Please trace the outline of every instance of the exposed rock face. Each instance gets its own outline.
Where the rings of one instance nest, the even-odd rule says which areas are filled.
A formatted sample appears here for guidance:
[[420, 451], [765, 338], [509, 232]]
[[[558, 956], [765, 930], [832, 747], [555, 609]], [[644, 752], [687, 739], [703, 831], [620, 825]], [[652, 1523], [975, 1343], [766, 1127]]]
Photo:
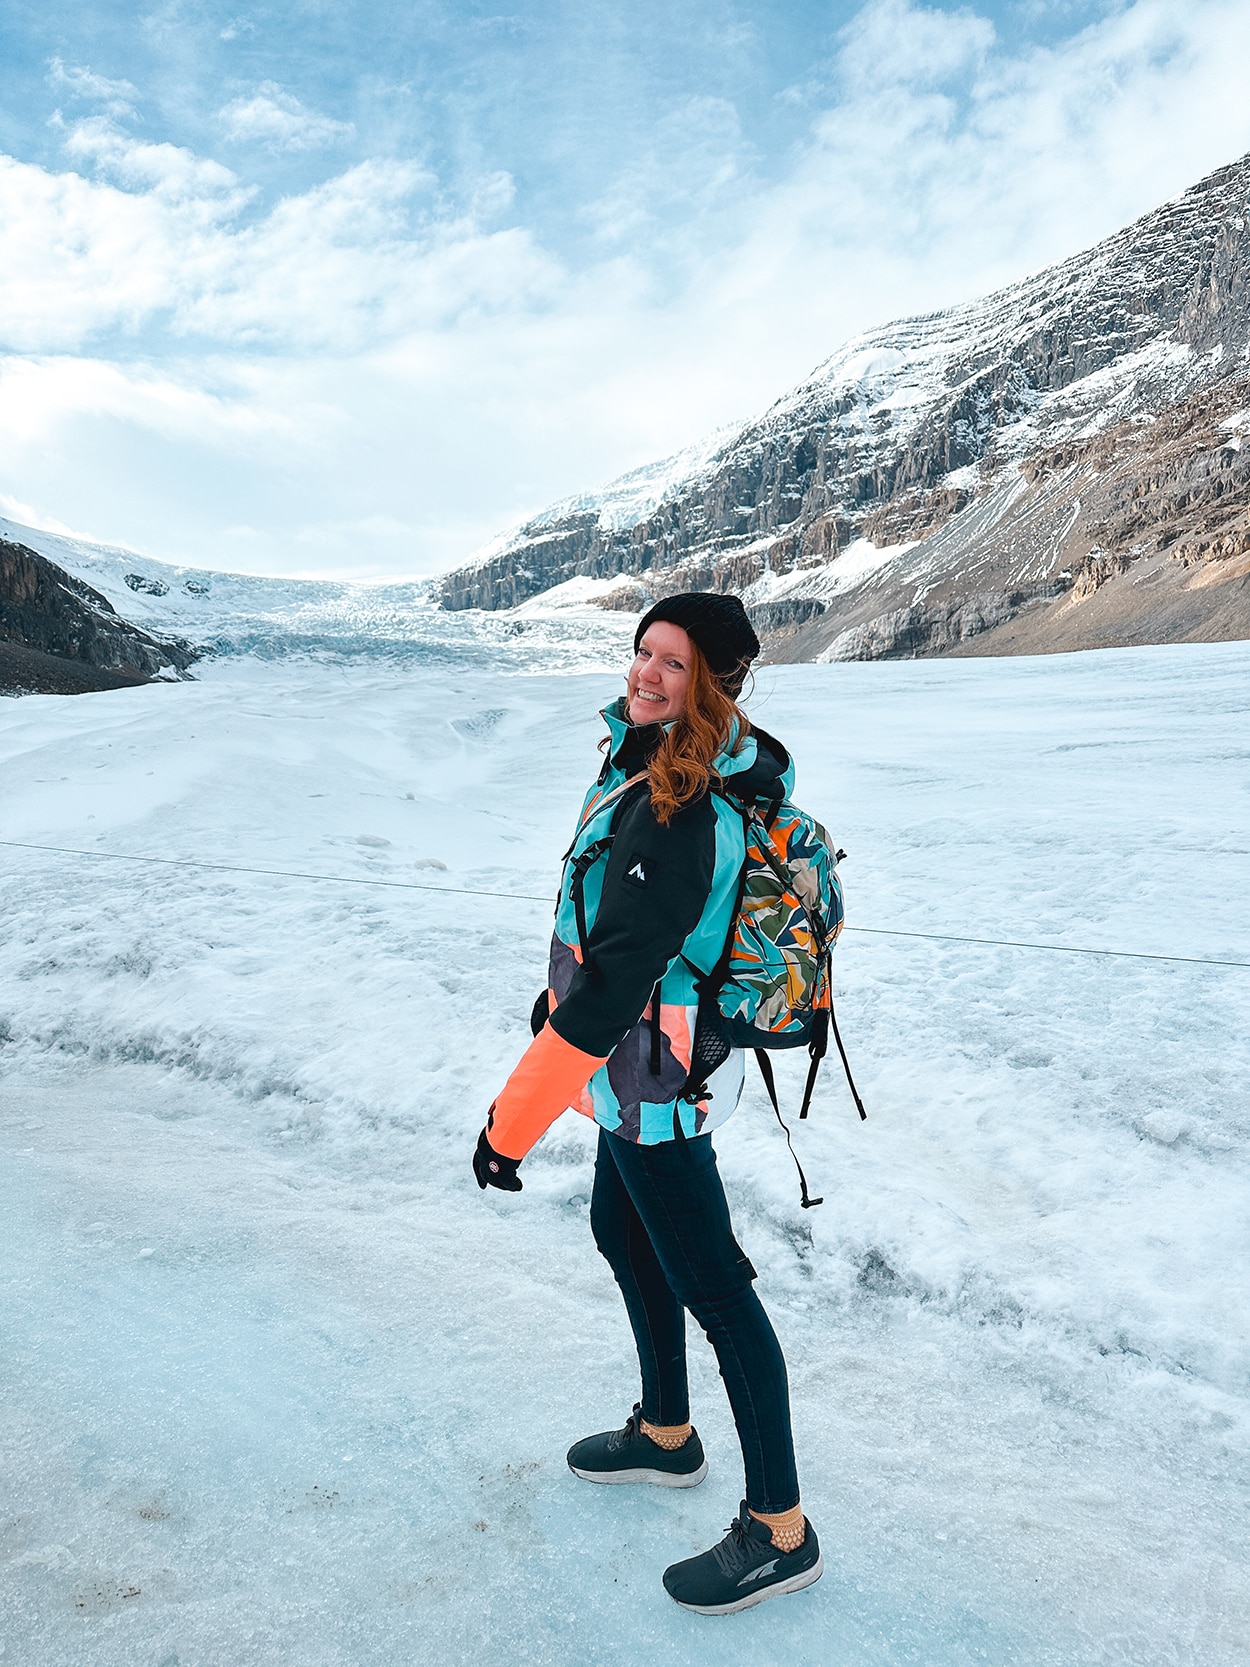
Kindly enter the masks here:
[[169, 587], [163, 581], [128, 572], [124, 577], [124, 583], [132, 590], [138, 593], [144, 593], [156, 596], [163, 596], [168, 594]]
[[[1243, 444], [1250, 441], [1250, 157], [1221, 171], [1095, 248], [975, 304], [889, 326], [855, 339], [758, 420], [707, 449], [687, 468], [678, 459], [634, 475], [599, 497], [556, 506], [471, 565], [442, 580], [444, 607], [509, 607], [575, 576], [622, 582], [604, 589], [604, 605], [632, 608], [682, 588], [740, 590], [778, 658], [894, 655], [1077, 645], [1076, 636], [1100, 642], [1250, 635], [1250, 598], [1241, 564], [1250, 498]], [[1133, 573], [1150, 565], [1151, 601]], [[1027, 613], [1029, 630], [1007, 629]]]
[[918, 654], [1027, 652], [1178, 640], [1206, 640], [1250, 636], [1250, 379], [1243, 377], [1205, 388], [1153, 419], [1140, 415], [1088, 437], [1041, 451], [1005, 473], [968, 507], [921, 541], [884, 555], [876, 570], [838, 592], [839, 561], [822, 577], [831, 590], [825, 610], [796, 622], [781, 615], [772, 620], [774, 659], [873, 658]]
[[63, 693], [146, 682], [158, 676], [181, 675], [197, 656], [187, 643], [162, 641], [118, 617], [107, 598], [27, 546], [0, 540], [0, 645], [5, 649], [0, 666], [1, 685]]

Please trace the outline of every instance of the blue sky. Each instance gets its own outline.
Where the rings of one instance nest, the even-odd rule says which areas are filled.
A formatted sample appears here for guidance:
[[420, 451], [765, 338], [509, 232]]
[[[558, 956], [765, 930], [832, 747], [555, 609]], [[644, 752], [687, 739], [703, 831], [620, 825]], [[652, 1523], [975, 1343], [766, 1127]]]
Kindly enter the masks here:
[[135, 545], [157, 556], [263, 572], [414, 573], [449, 564], [527, 512], [683, 445], [766, 404], [859, 328], [976, 294], [1080, 248], [1250, 147], [1250, 11], [1241, 0], [927, 7], [896, 0], [842, 5], [550, 0], [505, 11], [465, 4], [162, 4], [146, 12], [90, 0], [50, 7], [9, 2], [0, 19], [7, 92], [0, 116], [0, 507], [17, 518]]

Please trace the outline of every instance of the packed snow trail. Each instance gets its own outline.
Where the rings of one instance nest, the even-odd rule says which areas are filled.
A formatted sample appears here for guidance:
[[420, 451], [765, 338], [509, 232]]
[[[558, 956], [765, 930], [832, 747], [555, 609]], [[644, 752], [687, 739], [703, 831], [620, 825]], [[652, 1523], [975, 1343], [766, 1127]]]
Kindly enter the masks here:
[[[467, 1161], [487, 1101], [523, 1044], [550, 921], [543, 905], [149, 869], [6, 851], [6, 925], [0, 949], [0, 1213], [5, 1497], [0, 1562], [6, 1663], [228, 1667], [387, 1667], [436, 1651], [440, 1660], [896, 1663], [1236, 1663], [1247, 1657], [1247, 1190], [1250, 979], [1240, 970], [1081, 960], [965, 945], [846, 938], [837, 953], [839, 1014], [872, 1120], [860, 1128], [834, 1062], [797, 1144], [824, 1208], [801, 1215], [783, 1142], [758, 1096], [716, 1137], [737, 1222], [790, 1359], [805, 1504], [820, 1530], [829, 1572], [813, 1590], [721, 1624], [682, 1614], [658, 1588], [662, 1566], [718, 1538], [740, 1498], [740, 1463], [711, 1354], [692, 1337], [692, 1389], [713, 1472], [693, 1494], [587, 1488], [562, 1463], [570, 1439], [622, 1420], [637, 1390], [628, 1327], [585, 1220], [593, 1131], [570, 1115], [527, 1162], [519, 1199], [478, 1194]], [[800, 796], [846, 846], [850, 918], [913, 929], [1243, 958], [1249, 939], [1245, 644], [1050, 659], [790, 668], [762, 673], [754, 713], [796, 751]], [[225, 663], [194, 685], [0, 707], [4, 839], [549, 893], [614, 679]]]

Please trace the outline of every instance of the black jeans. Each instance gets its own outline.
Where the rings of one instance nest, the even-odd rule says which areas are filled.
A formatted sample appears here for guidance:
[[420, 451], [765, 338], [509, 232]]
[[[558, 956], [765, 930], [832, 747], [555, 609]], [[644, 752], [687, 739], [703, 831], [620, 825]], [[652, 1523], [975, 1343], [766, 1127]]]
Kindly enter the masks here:
[[684, 1309], [693, 1314], [715, 1350], [742, 1446], [748, 1506], [763, 1513], [785, 1512], [799, 1503], [785, 1362], [775, 1332], [752, 1286], [756, 1272], [735, 1239], [710, 1135], [643, 1146], [600, 1130], [590, 1219], [594, 1236], [621, 1289], [637, 1345], [642, 1375], [641, 1416], [654, 1425], [682, 1424], [689, 1418]]

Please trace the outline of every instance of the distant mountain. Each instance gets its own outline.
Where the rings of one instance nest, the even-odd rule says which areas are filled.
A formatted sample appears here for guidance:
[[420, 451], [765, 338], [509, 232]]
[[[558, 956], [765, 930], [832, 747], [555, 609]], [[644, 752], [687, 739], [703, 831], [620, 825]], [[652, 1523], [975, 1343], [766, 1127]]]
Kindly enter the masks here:
[[162, 640], [117, 615], [112, 603], [97, 590], [25, 544], [0, 538], [0, 690], [58, 693], [78, 693], [137, 684], [182, 675], [197, 656], [188, 643], [180, 640]]
[[129, 550], [0, 520], [0, 693], [77, 693], [192, 675], [188, 667], [231, 656], [385, 660], [404, 664], [587, 670], [618, 664], [627, 647], [630, 626], [627, 618], [563, 597], [557, 607], [538, 600], [510, 614], [449, 613], [436, 606], [430, 579], [377, 583], [254, 576], [162, 562]]
[[1225, 168], [1089, 251], [975, 303], [886, 326], [854, 339], [757, 420], [608, 488], [555, 506], [441, 580], [438, 599], [445, 610], [508, 608], [574, 579], [604, 607], [636, 610], [660, 595], [687, 588], [741, 591], [777, 659], [840, 659], [940, 653], [1011, 653], [1129, 643], [1250, 637], [1250, 156]]

